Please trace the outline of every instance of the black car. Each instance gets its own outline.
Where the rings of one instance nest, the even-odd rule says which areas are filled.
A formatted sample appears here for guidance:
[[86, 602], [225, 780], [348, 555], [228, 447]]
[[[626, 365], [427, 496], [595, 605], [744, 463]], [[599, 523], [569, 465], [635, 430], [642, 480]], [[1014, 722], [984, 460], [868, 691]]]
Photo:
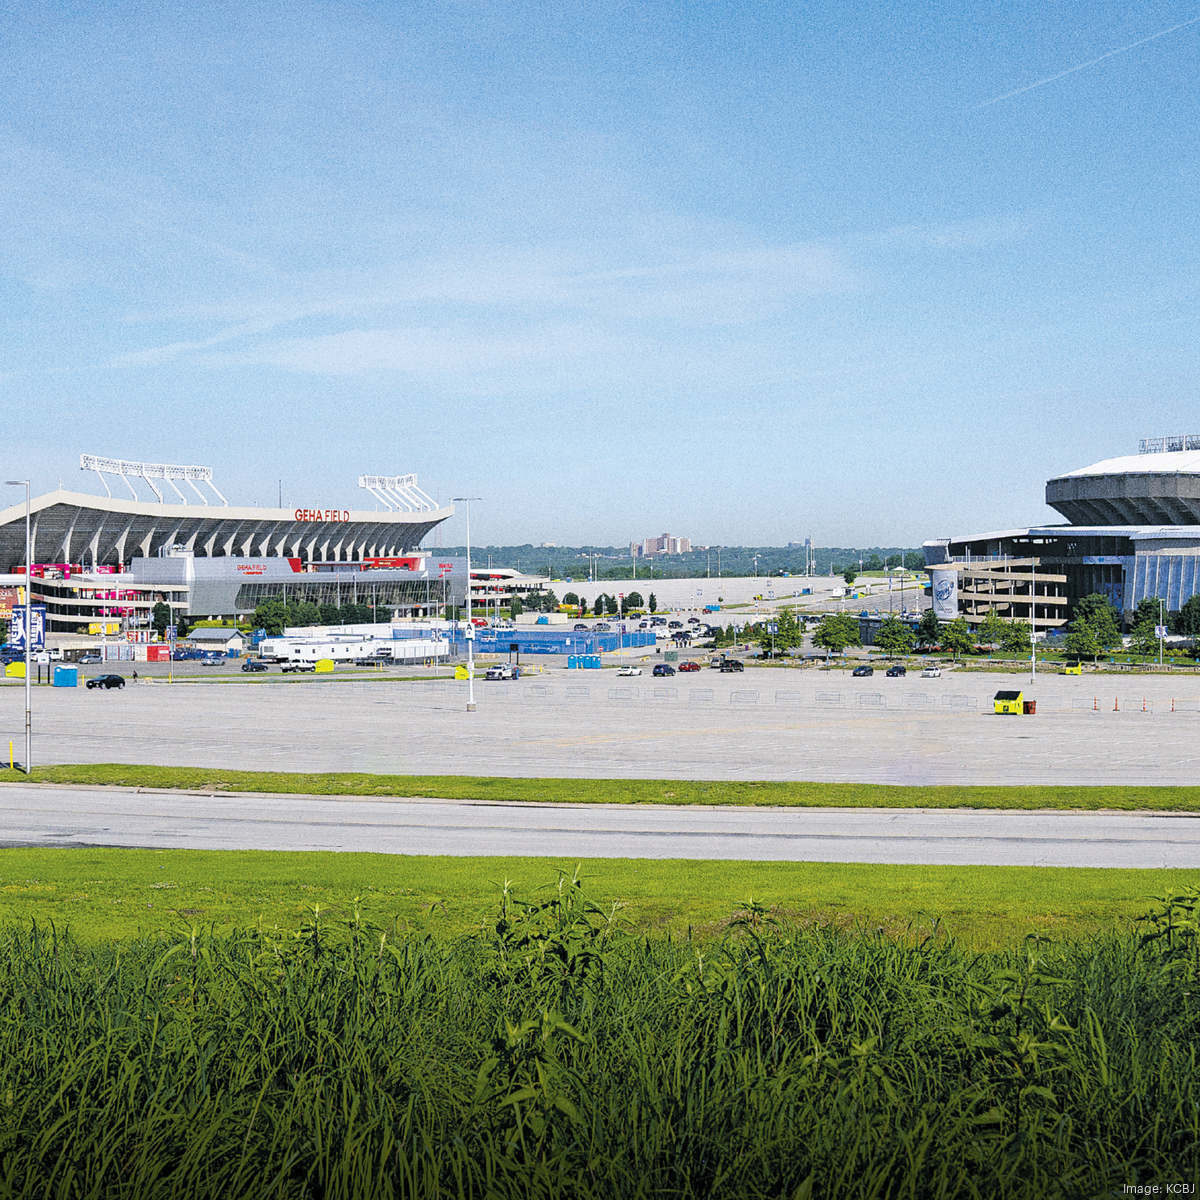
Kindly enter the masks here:
[[654, 666], [652, 673], [655, 676], [674, 676], [676, 672], [675, 668], [668, 664], [664, 663], [659, 663]]
[[873, 667], [864, 665], [855, 668], [852, 673], [852, 677], [866, 677], [873, 676], [874, 672]]
[[251, 673], [256, 672], [268, 672], [268, 664], [260, 660], [250, 659], [243, 663], [241, 668], [243, 672]]
[[887, 669], [886, 673], [886, 677], [891, 678], [905, 677], [907, 672], [905, 667], [899, 664], [895, 664]]
[[741, 660], [733, 659], [726, 659], [721, 662], [720, 667], [720, 672], [744, 672], [744, 664]]
[[125, 685], [125, 680], [122, 676], [115, 674], [105, 674], [93, 678], [86, 681], [86, 688], [90, 689], [97, 688], [111, 689], [114, 688], [122, 689]]

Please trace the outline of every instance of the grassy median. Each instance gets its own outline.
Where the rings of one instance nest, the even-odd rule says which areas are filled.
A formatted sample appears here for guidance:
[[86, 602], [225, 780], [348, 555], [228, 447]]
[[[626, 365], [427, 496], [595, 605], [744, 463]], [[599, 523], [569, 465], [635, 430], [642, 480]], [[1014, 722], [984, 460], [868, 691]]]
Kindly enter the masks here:
[[35, 770], [29, 778], [19, 771], [0, 770], [0, 782], [80, 785], [365, 797], [420, 797], [528, 803], [576, 803], [881, 808], [935, 808], [1190, 811], [1200, 812], [1200, 787], [1060, 786], [922, 786], [840, 783], [602, 779], [508, 778], [443, 775], [383, 775], [351, 772], [293, 773], [121, 764], [56, 765]]
[[[191, 929], [253, 927], [285, 934], [296, 931], [318, 910], [337, 922], [356, 908], [375, 924], [392, 932], [458, 936], [485, 924], [507, 879], [526, 892], [578, 865], [575, 859], [444, 857], [305, 852], [13, 848], [0, 851], [0, 923], [68, 929], [85, 942], [121, 940]], [[1158, 894], [1196, 882], [1198, 872], [1149, 870], [607, 859], [589, 859], [580, 866], [594, 900], [646, 933], [705, 937], [722, 932], [735, 914], [755, 906], [802, 926], [876, 931], [898, 939], [927, 934], [935, 927], [971, 946], [990, 949], [1010, 945], [1031, 933], [1068, 941], [1132, 927]]]

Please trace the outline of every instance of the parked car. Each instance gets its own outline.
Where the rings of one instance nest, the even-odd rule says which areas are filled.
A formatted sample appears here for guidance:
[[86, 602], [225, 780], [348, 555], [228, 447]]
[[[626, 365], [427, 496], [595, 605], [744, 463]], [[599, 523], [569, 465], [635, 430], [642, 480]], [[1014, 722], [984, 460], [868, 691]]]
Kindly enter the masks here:
[[249, 659], [243, 663], [241, 668], [243, 672], [251, 673], [268, 671], [268, 666], [265, 662], [255, 659]]
[[519, 668], [511, 664], [496, 664], [487, 668], [485, 676], [485, 680], [509, 680], [518, 679], [520, 674]]
[[669, 629], [683, 629], [683, 622], [676, 620], [672, 620], [667, 623]]
[[921, 674], [921, 678], [941, 678], [941, 673], [939, 666], [932, 664], [925, 667]]
[[887, 669], [886, 673], [886, 677], [891, 678], [905, 677], [907, 673], [906, 668], [902, 665], [898, 664], [894, 664]]
[[693, 616], [688, 618], [687, 619], [687, 624], [701, 624], [701, 620], [697, 617]]
[[78, 660], [78, 664], [89, 665], [97, 664], [103, 661], [101, 657], [98, 653], [88, 653], [81, 656]]
[[664, 663], [659, 663], [654, 666], [652, 673], [655, 676], [674, 676], [676, 673], [675, 668], [668, 664]]
[[125, 680], [122, 676], [115, 674], [105, 674], [93, 678], [86, 681], [86, 689], [102, 688], [107, 690], [115, 688], [120, 689], [125, 686]]
[[700, 664], [693, 661], [689, 661], [687, 662], [681, 663], [678, 669], [680, 673], [689, 672], [697, 672], [701, 670]]
[[722, 661], [719, 668], [723, 672], [744, 672], [744, 663], [740, 660], [727, 658]]
[[589, 627], [584, 623], [574, 623], [573, 630], [577, 632], [586, 632]]
[[282, 673], [307, 672], [315, 672], [315, 663], [307, 663], [298, 661], [294, 661], [285, 664], [282, 668]]
[[866, 665], [860, 665], [853, 670], [852, 677], [868, 677], [873, 676], [874, 672], [873, 667]]
[[607, 622], [602, 622], [594, 626], [594, 632], [611, 632], [611, 627]]
[[[640, 676], [643, 670], [637, 666], [627, 665], [619, 668], [617, 671], [617, 676]], [[656, 668], [656, 673], [658, 673]]]
[[216, 655], [205, 655], [202, 661], [202, 665], [215, 666], [222, 665], [226, 660], [224, 656]]

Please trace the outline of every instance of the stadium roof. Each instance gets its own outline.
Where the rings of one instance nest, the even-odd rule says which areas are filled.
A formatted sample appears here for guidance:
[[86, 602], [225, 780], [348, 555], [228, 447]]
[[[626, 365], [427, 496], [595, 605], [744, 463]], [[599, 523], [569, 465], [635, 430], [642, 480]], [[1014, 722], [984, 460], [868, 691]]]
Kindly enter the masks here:
[[1154, 475], [1183, 473], [1188, 474], [1200, 473], [1200, 451], [1184, 450], [1162, 453], [1147, 453], [1117, 457], [1069, 472], [1056, 478], [1072, 478], [1088, 476], [1138, 474]]
[[[402, 555], [415, 548], [434, 527], [454, 514], [453, 505], [417, 512], [367, 512], [338, 509], [264, 509], [209, 505], [160, 503], [81, 494], [59, 489], [31, 500], [31, 528], [34, 563], [119, 564], [136, 557], [154, 557], [165, 547], [179, 545], [199, 557], [292, 557], [307, 562], [357, 561], [364, 557]], [[10, 571], [25, 561], [25, 505], [23, 501], [0, 512], [0, 572]]]
[[1106, 460], [1047, 480], [1045, 502], [1074, 524], [1111, 526], [1126, 525], [1200, 525], [1200, 451], [1192, 448], [1156, 453], [1145, 453]]

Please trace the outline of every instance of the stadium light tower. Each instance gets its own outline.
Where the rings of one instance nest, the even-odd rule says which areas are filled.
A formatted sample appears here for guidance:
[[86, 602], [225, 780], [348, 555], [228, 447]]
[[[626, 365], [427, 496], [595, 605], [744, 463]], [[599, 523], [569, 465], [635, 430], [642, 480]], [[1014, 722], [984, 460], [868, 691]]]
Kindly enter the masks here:
[[31, 507], [30, 492], [30, 480], [23, 481], [6, 481], [6, 486], [24, 486], [26, 491], [25, 544], [25, 593], [26, 608], [24, 638], [25, 648], [25, 769], [27, 776], [31, 773], [31, 657], [32, 620], [30, 511]]
[[456, 503], [461, 502], [466, 504], [466, 585], [467, 626], [466, 636], [468, 651], [468, 698], [467, 711], [472, 712], [476, 710], [473, 688], [474, 675], [473, 660], [474, 627], [472, 619], [472, 592], [470, 554], [470, 502], [480, 500], [480, 497], [452, 497], [451, 502]]

